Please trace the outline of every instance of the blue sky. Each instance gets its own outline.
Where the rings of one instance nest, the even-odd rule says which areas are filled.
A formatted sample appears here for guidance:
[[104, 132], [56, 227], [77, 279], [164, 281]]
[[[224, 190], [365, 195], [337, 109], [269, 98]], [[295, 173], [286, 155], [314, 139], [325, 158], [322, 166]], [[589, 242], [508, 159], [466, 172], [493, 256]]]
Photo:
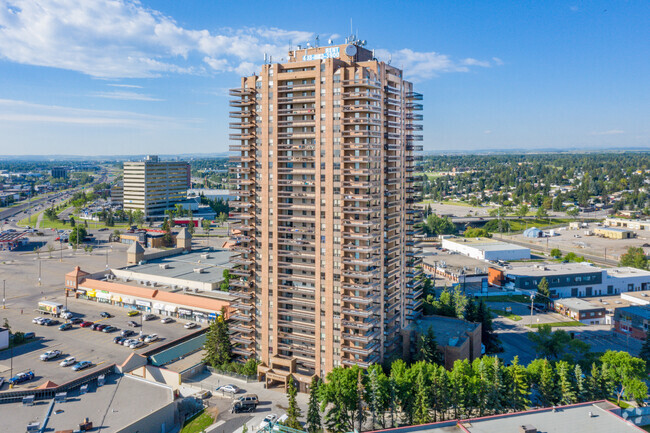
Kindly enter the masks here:
[[238, 86], [238, 76], [256, 71], [266, 51], [279, 60], [291, 45], [332, 37], [339, 44], [352, 28], [382, 60], [392, 59], [425, 95], [425, 150], [580, 148], [584, 149], [650, 147], [650, 25], [650, 1], [356, 1], [298, 2], [294, 1], [148, 0], [0, 0], [0, 154], [77, 154], [208, 153], [228, 151], [228, 88]]

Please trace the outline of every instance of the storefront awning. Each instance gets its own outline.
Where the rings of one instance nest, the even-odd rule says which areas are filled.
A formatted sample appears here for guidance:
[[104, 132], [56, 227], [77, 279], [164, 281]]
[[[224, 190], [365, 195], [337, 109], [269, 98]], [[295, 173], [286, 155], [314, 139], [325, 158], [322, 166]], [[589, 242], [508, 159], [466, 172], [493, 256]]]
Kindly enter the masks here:
[[191, 310], [183, 309], [179, 308], [178, 310], [179, 314], [190, 315], [192, 315], [192, 311]]
[[111, 299], [111, 295], [107, 293], [97, 292], [96, 291], [95, 297], [101, 299]]
[[209, 313], [208, 316], [209, 319], [216, 320], [217, 316], [215, 313]]
[[140, 306], [151, 307], [151, 302], [147, 301], [139, 300], [137, 300], [135, 301], [136, 305]]
[[170, 312], [176, 312], [177, 308], [175, 305], [165, 305], [164, 308], [165, 311]]
[[87, 296], [90, 297], [95, 297], [96, 295], [95, 291], [93, 290], [88, 290], [86, 293]]
[[155, 309], [162, 310], [164, 309], [164, 305], [159, 303], [153, 303], [153, 308]]
[[126, 304], [134, 304], [134, 299], [125, 297], [123, 299], [122, 297], [122, 302]]
[[80, 294], [84, 295], [86, 294], [86, 290], [84, 289], [77, 289], [76, 292]]
[[111, 297], [112, 301], [115, 302], [122, 302], [122, 298], [119, 296], [115, 296], [115, 295]]
[[202, 312], [199, 312], [195, 311], [194, 314], [194, 316], [199, 317], [206, 317], [206, 314]]

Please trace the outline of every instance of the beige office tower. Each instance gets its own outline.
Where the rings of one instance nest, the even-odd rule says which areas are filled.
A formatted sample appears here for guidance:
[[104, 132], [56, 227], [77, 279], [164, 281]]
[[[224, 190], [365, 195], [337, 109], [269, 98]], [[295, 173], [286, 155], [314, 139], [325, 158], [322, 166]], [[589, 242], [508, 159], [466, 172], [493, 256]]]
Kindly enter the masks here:
[[230, 91], [234, 134], [230, 150], [238, 152], [233, 191], [232, 216], [241, 222], [233, 226], [234, 249], [241, 253], [235, 260], [241, 267], [231, 272], [241, 279], [231, 281], [232, 290], [240, 296], [231, 326], [236, 353], [244, 357], [256, 356], [262, 363], [259, 372], [279, 381], [292, 368], [298, 376], [323, 375], [340, 365], [367, 367], [399, 352], [402, 328], [417, 317], [422, 303], [422, 288], [416, 277], [422, 272], [415, 267], [421, 263], [414, 225], [417, 219], [413, 204], [418, 194], [415, 182], [415, 151], [422, 150], [421, 123], [421, 94], [414, 92], [412, 83], [402, 79], [402, 71], [376, 59], [363, 42], [350, 38], [348, 44], [291, 50], [285, 63], [266, 63], [259, 74], [242, 78], [240, 87]]
[[176, 204], [187, 199], [187, 191], [190, 186], [190, 168], [189, 163], [176, 161], [160, 161], [158, 156], [151, 155], [140, 161], [124, 162], [122, 198], [124, 210], [143, 211], [145, 218], [162, 217], [166, 209], [173, 209]]

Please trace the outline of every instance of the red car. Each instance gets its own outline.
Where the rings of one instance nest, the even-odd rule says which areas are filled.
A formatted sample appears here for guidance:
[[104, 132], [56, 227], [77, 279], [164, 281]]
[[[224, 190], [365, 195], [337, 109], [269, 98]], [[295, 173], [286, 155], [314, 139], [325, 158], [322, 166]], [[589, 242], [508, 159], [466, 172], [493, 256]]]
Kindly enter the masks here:
[[102, 324], [98, 325], [92, 330], [101, 331], [105, 328], [109, 326], [110, 325], [105, 324]]
[[87, 321], [83, 321], [79, 326], [83, 328], [89, 327], [93, 325], [93, 322]]

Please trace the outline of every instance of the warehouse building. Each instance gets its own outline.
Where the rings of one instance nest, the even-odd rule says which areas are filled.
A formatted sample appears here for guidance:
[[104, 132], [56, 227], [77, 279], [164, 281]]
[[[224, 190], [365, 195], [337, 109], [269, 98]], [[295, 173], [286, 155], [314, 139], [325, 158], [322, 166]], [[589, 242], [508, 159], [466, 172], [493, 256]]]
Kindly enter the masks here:
[[442, 248], [462, 254], [475, 259], [489, 261], [504, 261], [530, 259], [530, 249], [525, 247], [519, 246], [488, 238], [472, 238], [444, 237], [441, 244]]
[[607, 312], [605, 308], [601, 306], [596, 306], [589, 302], [589, 301], [577, 298], [569, 298], [554, 302], [555, 311], [566, 316], [583, 323], [592, 325], [605, 323], [605, 320]]
[[629, 239], [634, 237], [635, 233], [630, 230], [620, 228], [608, 227], [598, 227], [594, 229], [594, 235], [612, 239]]
[[650, 220], [645, 220], [618, 218], [605, 218], [605, 225], [611, 227], [621, 228], [635, 230], [650, 230]]

